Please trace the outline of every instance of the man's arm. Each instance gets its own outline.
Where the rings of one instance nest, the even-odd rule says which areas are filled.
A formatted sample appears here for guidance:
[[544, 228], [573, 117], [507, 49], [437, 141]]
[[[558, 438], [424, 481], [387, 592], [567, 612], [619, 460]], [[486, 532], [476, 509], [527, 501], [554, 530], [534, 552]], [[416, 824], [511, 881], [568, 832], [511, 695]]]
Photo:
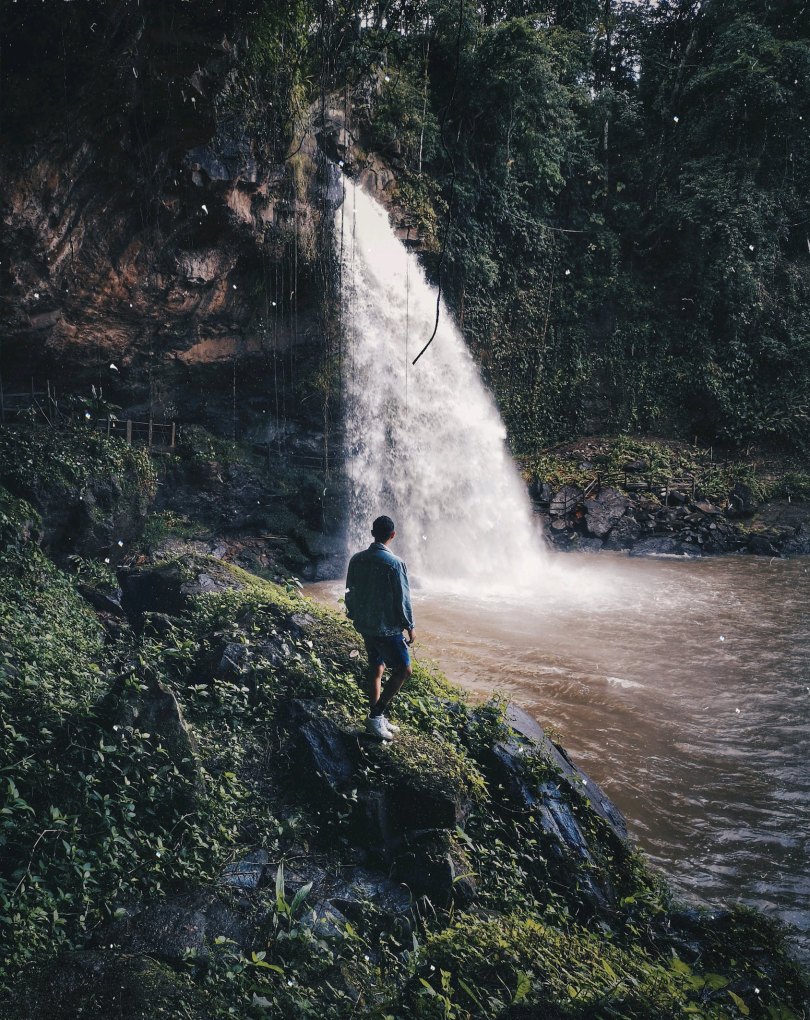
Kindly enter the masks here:
[[354, 558], [349, 561], [344, 600], [349, 619], [353, 619], [353, 610], [356, 604], [355, 599], [356, 569]]
[[409, 641], [413, 641], [414, 624], [406, 565], [400, 562], [397, 566], [394, 576], [395, 580], [395, 604], [398, 608], [401, 615], [401, 627], [409, 632]]

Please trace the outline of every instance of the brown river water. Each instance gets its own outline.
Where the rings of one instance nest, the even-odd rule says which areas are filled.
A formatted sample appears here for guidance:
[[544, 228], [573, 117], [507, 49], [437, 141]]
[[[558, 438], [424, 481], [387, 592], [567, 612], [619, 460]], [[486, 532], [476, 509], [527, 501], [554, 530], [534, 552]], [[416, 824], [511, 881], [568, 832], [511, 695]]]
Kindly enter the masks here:
[[[550, 561], [547, 582], [539, 592], [414, 590], [418, 658], [435, 661], [453, 681], [480, 695], [498, 692], [519, 703], [558, 738], [578, 764], [597, 781], [626, 816], [637, 843], [680, 891], [709, 904], [745, 903], [789, 923], [798, 930], [797, 950], [806, 961], [810, 956], [810, 559], [782, 560], [748, 557], [704, 559], [633, 559], [601, 553], [597, 556], [558, 555]], [[333, 605], [343, 592], [341, 583], [325, 582], [307, 587], [313, 597]]]

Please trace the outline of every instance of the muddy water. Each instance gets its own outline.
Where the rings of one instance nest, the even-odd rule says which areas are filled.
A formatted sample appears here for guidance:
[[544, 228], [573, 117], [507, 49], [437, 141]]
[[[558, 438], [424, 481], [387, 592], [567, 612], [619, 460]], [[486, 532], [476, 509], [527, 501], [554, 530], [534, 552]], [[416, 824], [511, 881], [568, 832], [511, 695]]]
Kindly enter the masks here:
[[[595, 778], [624, 813], [639, 844], [680, 888], [710, 903], [745, 902], [800, 929], [799, 952], [806, 959], [810, 943], [810, 561], [750, 558], [641, 560], [601, 555], [597, 557], [556, 557], [541, 590], [521, 593], [416, 591], [417, 656], [437, 662], [451, 678], [476, 693], [501, 692], [522, 705], [560, 738], [579, 765]], [[309, 588], [315, 597], [334, 604], [343, 586], [325, 583]]]

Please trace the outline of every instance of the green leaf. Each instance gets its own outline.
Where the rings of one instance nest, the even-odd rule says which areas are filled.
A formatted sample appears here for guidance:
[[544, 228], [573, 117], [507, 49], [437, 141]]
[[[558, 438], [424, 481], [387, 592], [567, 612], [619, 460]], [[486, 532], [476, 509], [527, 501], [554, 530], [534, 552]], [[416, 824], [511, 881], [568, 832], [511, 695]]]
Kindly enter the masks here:
[[313, 883], [309, 882], [300, 888], [295, 894], [290, 907], [290, 912], [291, 916], [295, 915], [297, 910], [302, 904], [308, 895], [312, 888]]
[[750, 1010], [741, 997], [729, 989], [727, 989], [727, 993], [739, 1010], [744, 1016], [749, 1016]]
[[420, 978], [420, 982], [427, 991], [431, 996], [435, 997], [437, 993], [426, 979]]
[[276, 876], [275, 888], [276, 894], [276, 906], [278, 911], [282, 913], [288, 912], [288, 905], [285, 898], [285, 887], [283, 863], [279, 863]]
[[518, 1003], [525, 1002], [530, 991], [532, 982], [528, 974], [519, 970], [517, 977], [517, 984], [515, 993], [513, 999], [513, 1003]]
[[705, 986], [713, 990], [718, 990], [726, 987], [729, 982], [725, 976], [714, 973], [705, 974]]
[[671, 969], [675, 972], [687, 976], [692, 976], [692, 968], [686, 963], [676, 956], [673, 959], [671, 963]]
[[459, 977], [458, 979], [458, 983], [461, 988], [476, 1004], [483, 1013], [484, 1011], [484, 1007], [481, 1001], [466, 981]]

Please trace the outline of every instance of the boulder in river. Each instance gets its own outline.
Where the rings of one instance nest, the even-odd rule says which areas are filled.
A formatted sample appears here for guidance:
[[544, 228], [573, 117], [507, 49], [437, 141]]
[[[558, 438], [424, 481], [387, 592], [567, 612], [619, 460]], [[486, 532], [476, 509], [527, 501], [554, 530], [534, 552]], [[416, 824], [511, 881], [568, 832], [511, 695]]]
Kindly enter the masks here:
[[603, 487], [596, 497], [585, 502], [585, 522], [588, 531], [592, 536], [603, 539], [619, 520], [623, 517], [629, 506], [629, 499], [613, 487]]

